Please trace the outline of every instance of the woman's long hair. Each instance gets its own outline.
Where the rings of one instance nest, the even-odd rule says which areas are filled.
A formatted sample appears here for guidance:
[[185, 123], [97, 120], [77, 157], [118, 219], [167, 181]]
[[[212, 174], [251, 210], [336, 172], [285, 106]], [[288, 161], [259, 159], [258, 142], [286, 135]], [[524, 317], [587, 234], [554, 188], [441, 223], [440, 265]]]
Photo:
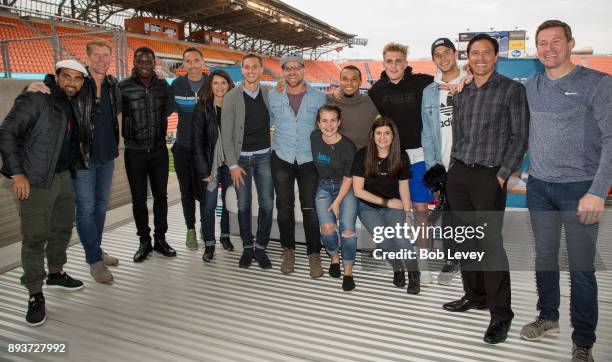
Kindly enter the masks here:
[[225, 79], [229, 86], [228, 92], [235, 87], [235, 85], [230, 76], [225, 70], [220, 69], [216, 69], [209, 74], [208, 79], [205, 85], [199, 90], [198, 95], [198, 105], [203, 106], [214, 99], [214, 94], [212, 88], [213, 80], [215, 76], [219, 76]]
[[374, 136], [375, 130], [380, 127], [386, 126], [390, 128], [393, 134], [393, 138], [387, 158], [388, 170], [388, 176], [392, 178], [398, 178], [401, 173], [403, 165], [398, 129], [395, 123], [390, 118], [380, 117], [372, 124], [367, 145], [366, 146], [366, 153], [364, 161], [365, 177], [372, 177], [378, 175], [379, 171], [379, 160], [378, 151]]

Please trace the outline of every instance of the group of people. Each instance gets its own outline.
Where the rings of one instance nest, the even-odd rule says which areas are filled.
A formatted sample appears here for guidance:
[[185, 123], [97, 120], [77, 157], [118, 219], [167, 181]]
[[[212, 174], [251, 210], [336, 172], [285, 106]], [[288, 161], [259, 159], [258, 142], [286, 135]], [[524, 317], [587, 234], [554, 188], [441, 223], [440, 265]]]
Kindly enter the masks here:
[[[573, 360], [591, 361], [597, 320], [597, 291], [594, 262], [598, 225], [612, 178], [611, 76], [573, 64], [570, 57], [574, 42], [569, 25], [553, 19], [540, 24], [535, 35], [538, 56], [545, 68], [523, 85], [494, 71], [500, 45], [486, 33], [474, 36], [467, 46], [468, 68], [459, 68], [455, 46], [447, 37], [435, 40], [430, 48], [437, 75], [414, 74], [407, 63], [407, 47], [396, 43], [387, 44], [383, 51], [384, 72], [367, 94], [360, 93], [361, 71], [350, 64], [340, 71], [340, 88], [326, 95], [304, 82], [305, 64], [301, 53], [290, 52], [279, 58], [283, 78], [275, 88], [262, 85], [263, 59], [255, 54], [244, 55], [241, 64], [243, 80], [237, 87], [224, 69], [202, 73], [203, 56], [200, 50], [188, 47], [182, 56], [186, 74], [170, 84], [155, 75], [155, 53], [147, 47], [135, 50], [133, 75], [120, 82], [108, 74], [111, 47], [98, 39], [87, 44], [88, 68], [72, 60], [57, 62], [55, 75], [48, 75], [43, 83], [34, 83], [18, 97], [0, 129], [0, 150], [3, 160], [2, 173], [11, 178], [21, 209], [23, 282], [30, 294], [26, 320], [33, 326], [46, 321], [42, 285], [74, 290], [84, 286], [63, 272], [75, 209], [77, 229], [94, 280], [110, 284], [114, 279], [108, 267], [119, 262], [100, 248], [113, 169], [120, 142], [125, 144], [125, 162], [140, 245], [132, 260], [142, 263], [153, 250], [169, 258], [177, 253], [166, 241], [167, 211], [168, 152], [165, 143], [168, 115], [177, 110], [179, 118], [176, 141], [172, 148], [186, 227], [186, 248], [197, 250], [196, 201], [200, 204], [202, 260], [209, 263], [215, 256], [215, 215], [219, 184], [223, 189], [220, 241], [225, 250], [232, 251], [225, 197], [226, 189], [233, 185], [237, 198], [239, 230], [243, 248], [238, 267], [249, 268], [254, 259], [263, 270], [273, 267], [266, 251], [270, 238], [275, 197], [282, 252], [281, 273], [295, 272], [295, 186], [296, 180], [311, 278], [324, 275], [321, 259], [322, 246], [330, 257], [329, 276], [341, 278], [343, 291], [354, 290], [353, 266], [357, 248], [356, 217], [371, 234], [380, 226], [427, 225], [428, 205], [436, 197], [423, 181], [427, 170], [440, 164], [446, 171], [445, 188], [449, 212], [443, 215], [441, 224], [454, 226], [487, 225], [485, 237], [460, 244], [444, 239], [444, 249], [484, 250], [486, 256], [478, 262], [447, 260], [438, 276], [439, 284], [449, 284], [460, 269], [465, 296], [442, 307], [449, 312], [463, 312], [473, 309], [488, 309], [492, 318], [483, 341], [493, 344], [505, 341], [512, 319], [509, 264], [503, 245], [502, 230], [508, 179], [519, 166], [528, 147], [531, 164], [527, 201], [536, 243], [536, 273], [539, 317], [521, 330], [522, 339], [537, 340], [559, 329], [559, 276], [558, 255], [561, 225], [565, 225], [570, 269]], [[393, 269], [393, 284], [417, 295], [422, 283], [433, 282], [426, 258], [388, 259]], [[397, 235], [385, 239], [379, 247], [388, 251], [431, 249], [431, 239], [420, 236], [413, 240]], [[152, 240], [148, 221], [147, 182], [153, 195], [154, 231]], [[258, 208], [256, 234], [252, 232], [253, 182], [257, 193]], [[50, 273], [45, 277], [44, 256]]]

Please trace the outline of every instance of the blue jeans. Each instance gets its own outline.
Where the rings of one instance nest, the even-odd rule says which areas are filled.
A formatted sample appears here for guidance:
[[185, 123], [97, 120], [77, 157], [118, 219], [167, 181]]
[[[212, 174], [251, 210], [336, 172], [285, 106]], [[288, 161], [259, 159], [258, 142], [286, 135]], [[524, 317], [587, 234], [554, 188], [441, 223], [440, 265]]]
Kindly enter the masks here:
[[246, 173], [244, 176], [244, 185], [235, 188], [238, 202], [238, 217], [240, 233], [245, 248], [253, 247], [253, 238], [251, 224], [252, 188], [252, 182], [255, 181], [258, 197], [258, 202], [259, 206], [255, 247], [265, 249], [269, 243], [271, 229], [273, 218], [274, 190], [271, 170], [270, 153], [258, 154], [250, 156], [240, 156], [238, 165], [243, 168]]
[[[330, 255], [337, 255], [339, 247], [338, 242], [338, 232], [335, 228], [337, 221], [335, 214], [328, 210], [333, 201], [337, 198], [343, 180], [337, 180], [329, 179], [327, 180], [319, 180], [315, 200], [315, 207], [321, 229], [321, 235], [327, 251]], [[357, 244], [356, 227], [355, 228], [358, 208], [358, 201], [351, 188], [342, 201], [340, 205], [339, 224], [339, 228], [342, 251], [342, 257], [343, 263], [353, 265], [355, 260]], [[334, 228], [332, 232], [326, 233], [323, 228], [325, 224], [332, 224]], [[352, 236], [345, 236], [345, 233], [350, 233]]]
[[[202, 229], [203, 239], [206, 246], [210, 246], [215, 245], [215, 213], [217, 205], [218, 195], [218, 190], [216, 187], [214, 191], [208, 191], [206, 188], [208, 183], [203, 183], [202, 188], [202, 200], [200, 200], [200, 212], [202, 223]], [[229, 237], [229, 214], [227, 209], [225, 200], [227, 188], [232, 184], [228, 167], [226, 166], [222, 166], [218, 168], [217, 180], [222, 186], [222, 209], [220, 226], [221, 228], [221, 237]]]
[[581, 224], [576, 213], [578, 202], [587, 192], [591, 185], [591, 181], [565, 183], [554, 183], [546, 182], [530, 176], [527, 185], [527, 203], [530, 213], [531, 222], [536, 244], [536, 282], [539, 296], [537, 306], [541, 318], [555, 321], [559, 320], [559, 310], [560, 298], [559, 281], [560, 277], [558, 260], [562, 224], [565, 228], [567, 249], [571, 282], [570, 313], [571, 323], [574, 328], [571, 339], [579, 347], [591, 347], [596, 339], [595, 333], [598, 317], [597, 286], [594, 264], [598, 224], [590, 225]]
[[[406, 215], [403, 209], [386, 208], [384, 207], [377, 208], [370, 206], [359, 199], [359, 218], [361, 222], [371, 235], [374, 236], [374, 228], [379, 227], [394, 227], [398, 224], [403, 225], [406, 220]], [[383, 252], [395, 252], [401, 250], [413, 250], [413, 241], [403, 237], [395, 237], [393, 238], [385, 238], [379, 245]], [[397, 259], [387, 259], [394, 271], [418, 271], [417, 258], [411, 259], [407, 258], [403, 260]]]
[[105, 163], [91, 165], [90, 169], [77, 169], [72, 181], [75, 195], [76, 213], [76, 224], [79, 237], [84, 249], [87, 263], [91, 264], [102, 261], [102, 255], [101, 244], [107, 208], [109, 199], [114, 167], [114, 159]]

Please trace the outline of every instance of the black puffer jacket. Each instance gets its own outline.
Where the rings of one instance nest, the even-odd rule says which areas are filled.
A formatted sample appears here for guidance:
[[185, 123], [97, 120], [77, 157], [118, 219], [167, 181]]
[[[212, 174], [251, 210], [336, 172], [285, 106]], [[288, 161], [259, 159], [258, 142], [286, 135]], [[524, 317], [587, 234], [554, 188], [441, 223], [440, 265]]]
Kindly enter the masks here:
[[[97, 92], [95, 80], [89, 75], [85, 80], [76, 100], [79, 108], [79, 111], [82, 116], [77, 119], [79, 123], [78, 131], [79, 149], [78, 168], [83, 169], [89, 169], [91, 165], [91, 156], [95, 124], [94, 120], [97, 112], [97, 105], [96, 100]], [[113, 129], [116, 143], [119, 144], [119, 124], [117, 116], [120, 111], [121, 104], [119, 104], [121, 98], [116, 78], [108, 74], [103, 81], [107, 82], [107, 89], [109, 93], [113, 118]]]
[[[51, 186], [65, 135], [68, 119], [62, 107], [55, 99], [53, 95], [25, 91], [17, 97], [12, 108], [3, 122], [0, 126], [0, 152], [3, 163], [0, 172], [8, 177], [18, 174], [25, 174], [31, 186], [47, 189]], [[59, 91], [52, 75], [48, 75], [44, 82], [53, 92]], [[76, 119], [80, 118], [74, 97], [71, 101], [74, 114]]]
[[211, 100], [203, 106], [197, 105], [192, 116], [191, 145], [196, 174], [200, 180], [205, 178], [211, 175], [211, 168], [213, 163], [214, 151], [219, 134], [219, 124], [217, 120], [216, 108]]
[[175, 104], [172, 93], [166, 80], [155, 77], [147, 87], [134, 75], [119, 83], [122, 99], [122, 134], [124, 138], [126, 148], [142, 150], [152, 150], [166, 144], [167, 118], [175, 109]]

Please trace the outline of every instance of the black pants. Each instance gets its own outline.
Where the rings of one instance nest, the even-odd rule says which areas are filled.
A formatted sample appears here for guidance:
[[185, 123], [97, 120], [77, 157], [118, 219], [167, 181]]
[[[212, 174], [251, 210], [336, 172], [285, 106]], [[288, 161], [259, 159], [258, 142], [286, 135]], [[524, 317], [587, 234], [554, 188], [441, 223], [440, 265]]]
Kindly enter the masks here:
[[271, 165], [275, 192], [276, 196], [277, 218], [280, 234], [281, 244], [283, 247], [295, 249], [295, 225], [294, 204], [295, 200], [294, 189], [295, 180], [297, 180], [299, 192], [299, 196], [303, 218], [303, 224], [307, 246], [307, 254], [316, 253], [320, 253], [322, 246], [319, 229], [317, 216], [314, 207], [314, 203], [318, 181], [316, 170], [313, 161], [299, 165], [295, 162], [292, 164], [280, 159], [273, 152]]
[[125, 149], [125, 165], [132, 197], [133, 213], [139, 237], [141, 242], [151, 242], [150, 229], [148, 222], [147, 195], [147, 180], [149, 181], [154, 200], [153, 207], [155, 228], [154, 233], [155, 239], [164, 238], [168, 228], [167, 223], [167, 187], [169, 167], [168, 151], [165, 145], [149, 152], [145, 151], [130, 149]]
[[502, 230], [506, 198], [506, 186], [500, 187], [496, 174], [500, 167], [479, 167], [471, 168], [457, 161], [449, 171], [447, 184], [448, 200], [452, 222], [455, 227], [464, 226], [484, 226], [484, 237], [480, 238], [474, 237], [456, 245], [457, 251], [481, 251], [485, 253], [481, 262], [473, 262], [462, 260], [461, 264], [463, 284], [466, 296], [474, 301], [487, 303], [493, 320], [506, 320], [514, 317], [511, 307], [511, 294], [510, 277], [507, 256], [503, 245]]
[[175, 169], [181, 194], [181, 201], [185, 222], [187, 229], [195, 229], [195, 215], [196, 211], [195, 202], [201, 199], [201, 188], [202, 182], [196, 182], [196, 174], [190, 149], [175, 143], [172, 148]]

